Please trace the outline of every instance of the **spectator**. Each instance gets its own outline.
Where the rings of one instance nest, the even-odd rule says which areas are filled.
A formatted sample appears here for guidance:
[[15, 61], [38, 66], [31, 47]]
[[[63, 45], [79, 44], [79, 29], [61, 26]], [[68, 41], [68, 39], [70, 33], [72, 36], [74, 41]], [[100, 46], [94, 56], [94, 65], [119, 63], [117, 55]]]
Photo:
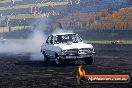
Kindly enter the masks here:
[[6, 25], [7, 26], [8, 26], [9, 20], [7, 16], [6, 16], [4, 20], [4, 21]]
[[14, 6], [15, 4], [15, 0], [11, 0], [11, 6]]
[[0, 24], [1, 26], [2, 18], [2, 13], [0, 16]]
[[58, 25], [60, 29], [63, 29], [63, 27], [61, 23], [58, 24], [60, 25]]
[[33, 8], [32, 7], [32, 12], [34, 16], [35, 16], [37, 12], [37, 8], [35, 4]]
[[11, 21], [9, 21], [9, 26], [8, 24], [9, 28], [9, 32], [11, 32], [12, 28], [11, 30]]

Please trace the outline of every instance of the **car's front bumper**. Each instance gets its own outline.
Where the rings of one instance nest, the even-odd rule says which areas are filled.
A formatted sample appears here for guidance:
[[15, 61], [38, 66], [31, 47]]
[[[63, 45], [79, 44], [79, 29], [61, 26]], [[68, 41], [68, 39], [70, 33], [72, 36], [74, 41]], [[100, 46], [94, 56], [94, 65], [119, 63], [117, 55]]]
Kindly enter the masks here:
[[91, 52], [93, 53], [83, 54], [71, 55], [60, 55], [59, 57], [64, 60], [72, 60], [83, 59], [88, 57], [92, 57], [95, 53], [96, 52]]

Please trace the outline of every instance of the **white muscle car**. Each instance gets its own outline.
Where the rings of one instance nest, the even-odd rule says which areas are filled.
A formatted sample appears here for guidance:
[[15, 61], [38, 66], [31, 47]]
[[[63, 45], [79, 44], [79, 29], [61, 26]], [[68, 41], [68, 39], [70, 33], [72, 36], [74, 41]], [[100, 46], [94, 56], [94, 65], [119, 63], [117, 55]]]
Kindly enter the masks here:
[[47, 62], [54, 61], [57, 63], [55, 64], [62, 64], [62, 62], [64, 62], [68, 61], [68, 62], [72, 61], [81, 60], [85, 61], [86, 64], [92, 64], [93, 62], [93, 56], [95, 52], [94, 53], [94, 49], [92, 45], [91, 44], [87, 44], [83, 42], [81, 37], [77, 34], [73, 33], [61, 33], [59, 34], [53, 34], [48, 37], [45, 43], [43, 43], [41, 47], [41, 51], [44, 56], [44, 60]]

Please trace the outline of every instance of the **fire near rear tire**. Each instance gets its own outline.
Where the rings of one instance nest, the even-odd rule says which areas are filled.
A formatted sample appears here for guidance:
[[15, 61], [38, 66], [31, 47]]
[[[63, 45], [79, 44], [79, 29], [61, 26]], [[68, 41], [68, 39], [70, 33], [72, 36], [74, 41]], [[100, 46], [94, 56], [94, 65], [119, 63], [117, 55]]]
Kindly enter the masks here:
[[88, 66], [89, 65], [93, 64], [93, 57], [88, 57], [86, 59], [85, 57], [85, 62]]
[[45, 63], [49, 63], [50, 61], [50, 60], [44, 51], [43, 50], [44, 60]]

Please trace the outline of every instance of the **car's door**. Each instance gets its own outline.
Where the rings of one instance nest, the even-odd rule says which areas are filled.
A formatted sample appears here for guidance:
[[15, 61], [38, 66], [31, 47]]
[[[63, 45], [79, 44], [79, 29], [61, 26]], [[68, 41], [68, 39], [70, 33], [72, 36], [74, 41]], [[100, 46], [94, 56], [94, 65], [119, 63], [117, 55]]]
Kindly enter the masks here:
[[48, 55], [49, 57], [50, 53], [50, 49], [49, 46], [50, 48], [50, 43], [51, 35], [47, 38], [45, 46], [43, 47], [45, 47], [45, 51], [46, 55]]
[[50, 36], [49, 37], [47, 41], [48, 42], [47, 51], [47, 55], [51, 57], [52, 58], [53, 58], [55, 54], [55, 50], [53, 49], [55, 49], [54, 42], [54, 36], [52, 35]]
[[54, 41], [54, 36], [52, 34], [49, 40], [49, 48], [48, 46], [49, 50], [49, 54], [51, 55], [48, 55], [52, 58], [54, 58], [55, 54], [55, 50]]

